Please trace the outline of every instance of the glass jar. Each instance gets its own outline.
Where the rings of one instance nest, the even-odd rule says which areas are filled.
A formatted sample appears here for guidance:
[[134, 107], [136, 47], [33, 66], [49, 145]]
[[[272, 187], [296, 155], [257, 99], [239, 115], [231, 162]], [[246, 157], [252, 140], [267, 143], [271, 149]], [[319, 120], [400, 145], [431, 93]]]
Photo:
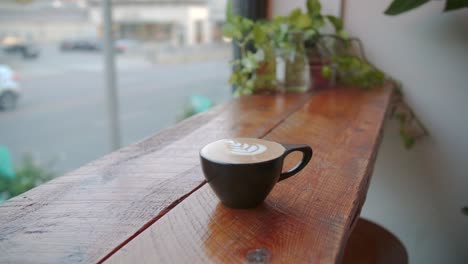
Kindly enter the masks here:
[[308, 91], [311, 85], [308, 59], [304, 45], [304, 39], [303, 32], [299, 31], [295, 31], [290, 34], [289, 39], [292, 46], [291, 50], [287, 54], [286, 56], [282, 55], [285, 59], [285, 67], [284, 88], [286, 92], [304, 92]]
[[260, 47], [263, 57], [260, 62], [255, 74], [255, 80], [254, 89], [256, 93], [273, 93], [277, 91], [276, 76], [276, 59], [274, 50], [273, 45], [270, 41]]

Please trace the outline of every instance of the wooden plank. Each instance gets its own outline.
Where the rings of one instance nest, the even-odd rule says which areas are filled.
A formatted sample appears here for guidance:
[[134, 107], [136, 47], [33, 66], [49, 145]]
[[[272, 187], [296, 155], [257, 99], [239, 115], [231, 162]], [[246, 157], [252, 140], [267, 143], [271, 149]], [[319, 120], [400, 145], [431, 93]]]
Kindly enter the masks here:
[[97, 262], [119, 245], [140, 231], [174, 206], [203, 182], [203, 177], [200, 172], [198, 151], [206, 143], [222, 138], [236, 136], [262, 137], [304, 104], [309, 95], [302, 95], [246, 97], [218, 107], [208, 112], [190, 119], [143, 141], [106, 156], [66, 175], [10, 200], [0, 205], [0, 263], [10, 262], [21, 263], [60, 263]]
[[[350, 89], [340, 89], [321, 92], [279, 126], [272, 130], [265, 138], [284, 143], [308, 143], [314, 148], [314, 156], [310, 164], [299, 174], [276, 185], [264, 204], [255, 210], [235, 210], [222, 206], [208, 185], [201, 187], [146, 230], [105, 261], [109, 263], [243, 263], [247, 262], [260, 263], [265, 260], [269, 263], [334, 263], [339, 261], [354, 221], [357, 217], [364, 202], [370, 176], [379, 144], [381, 131], [392, 90], [387, 88], [373, 91], [366, 91]], [[286, 167], [292, 166], [295, 158], [287, 160]]]

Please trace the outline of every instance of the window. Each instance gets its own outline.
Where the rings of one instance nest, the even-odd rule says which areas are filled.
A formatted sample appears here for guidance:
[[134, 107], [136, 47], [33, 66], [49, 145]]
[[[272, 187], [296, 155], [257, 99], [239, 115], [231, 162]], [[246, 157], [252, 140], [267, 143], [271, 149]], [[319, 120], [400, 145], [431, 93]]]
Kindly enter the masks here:
[[[0, 72], [11, 72], [0, 77], [6, 79], [0, 87], [1, 101], [5, 104], [0, 112], [0, 147], [4, 153], [0, 158], [16, 171], [16, 177], [23, 177], [17, 172], [27, 165], [26, 156], [37, 168], [36, 176], [46, 179], [49, 171], [56, 175], [62, 175], [110, 152], [109, 131], [104, 75], [102, 11], [98, 0], [0, 0]], [[230, 71], [229, 61], [232, 56], [230, 44], [222, 41], [220, 30], [224, 20], [224, 8], [227, 1], [176, 0], [172, 1], [162, 0], [141, 1], [137, 0], [113, 0], [113, 20], [114, 50], [116, 54], [117, 76], [121, 145], [125, 146], [149, 136], [164, 128], [172, 125], [189, 115], [225, 101], [231, 96], [227, 81]], [[3, 175], [0, 168], [0, 200], [10, 198], [7, 184], [13, 184], [14, 178]], [[204, 107], [198, 107], [201, 100]]]

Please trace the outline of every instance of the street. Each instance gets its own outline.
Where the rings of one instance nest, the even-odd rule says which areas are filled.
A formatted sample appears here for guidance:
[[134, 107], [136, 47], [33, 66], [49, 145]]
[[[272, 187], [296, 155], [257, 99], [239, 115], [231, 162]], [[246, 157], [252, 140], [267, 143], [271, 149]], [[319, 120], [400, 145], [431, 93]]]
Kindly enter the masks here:
[[[0, 145], [4, 145], [11, 151], [16, 165], [28, 152], [42, 164], [53, 163], [53, 169], [60, 174], [74, 169], [109, 152], [110, 146], [103, 70], [101, 53], [61, 53], [52, 48], [43, 50], [40, 58], [36, 61], [13, 62], [11, 67], [18, 72], [23, 93], [16, 110], [9, 112], [0, 112]], [[118, 86], [122, 140], [123, 146], [143, 139], [166, 127], [175, 124], [181, 115], [191, 95], [200, 95], [208, 97], [216, 103], [225, 102], [230, 96], [230, 89], [227, 82], [229, 74], [228, 58], [209, 61], [172, 64], [151, 64], [140, 56], [122, 54], [118, 56]]]

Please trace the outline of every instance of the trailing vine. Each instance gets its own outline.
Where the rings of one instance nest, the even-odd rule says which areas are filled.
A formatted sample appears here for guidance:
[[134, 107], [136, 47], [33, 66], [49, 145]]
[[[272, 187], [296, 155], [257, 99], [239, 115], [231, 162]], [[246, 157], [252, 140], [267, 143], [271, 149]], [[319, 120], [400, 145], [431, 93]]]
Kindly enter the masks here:
[[388, 80], [392, 82], [395, 88], [395, 93], [393, 97], [392, 107], [390, 112], [390, 116], [395, 119], [398, 120], [400, 128], [399, 133], [404, 145], [408, 149], [413, 147], [416, 141], [426, 136], [428, 136], [428, 132], [421, 122], [416, 116], [413, 111], [404, 100], [404, 98], [401, 87], [401, 84], [397, 81], [390, 79]]

